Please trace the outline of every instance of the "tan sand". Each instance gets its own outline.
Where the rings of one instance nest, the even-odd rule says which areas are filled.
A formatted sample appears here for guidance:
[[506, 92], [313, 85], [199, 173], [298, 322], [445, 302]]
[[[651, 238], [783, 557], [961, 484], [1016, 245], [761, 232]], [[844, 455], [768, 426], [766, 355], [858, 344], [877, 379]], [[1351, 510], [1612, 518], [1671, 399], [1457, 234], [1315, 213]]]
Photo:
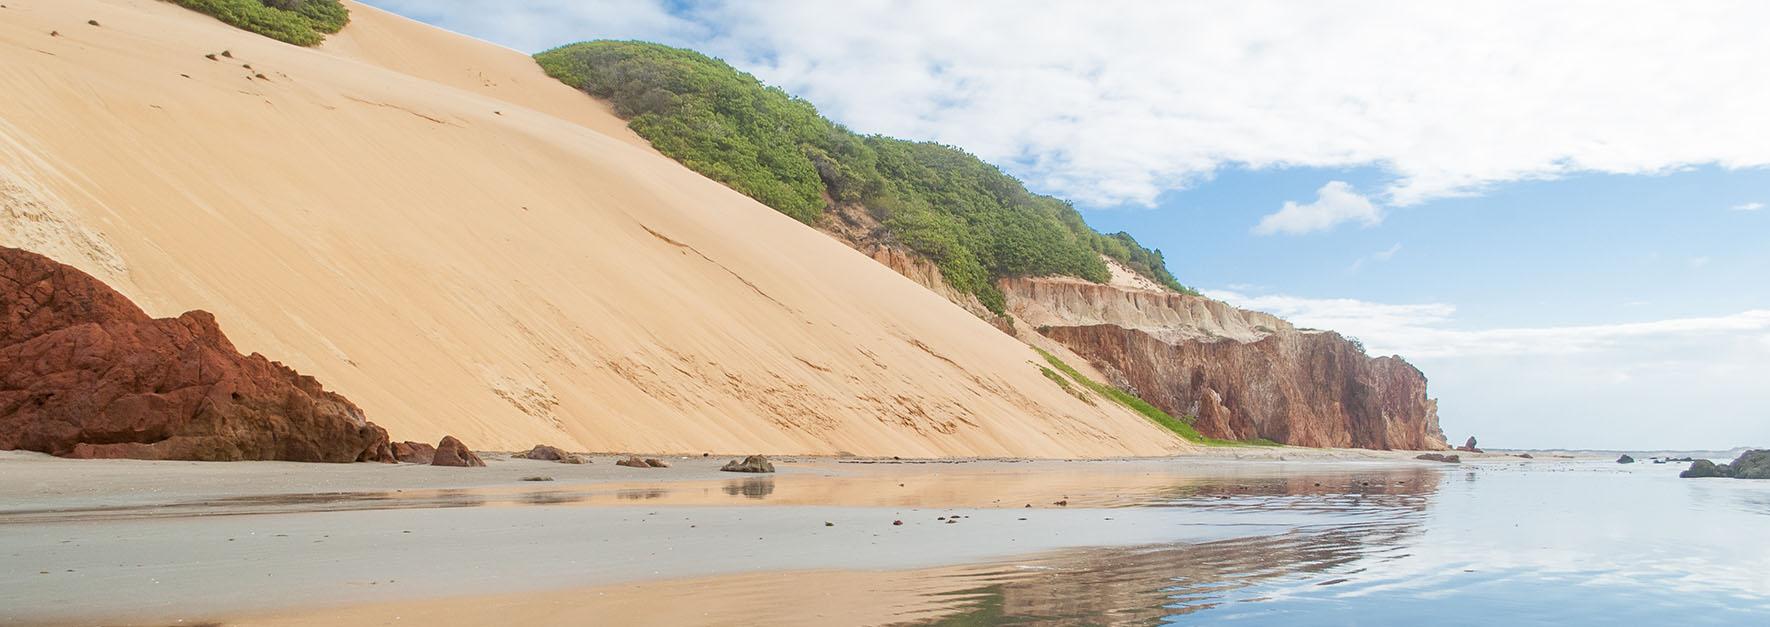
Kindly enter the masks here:
[[450, 433], [481, 449], [518, 449], [542, 442], [576, 449], [940, 456], [999, 455], [1066, 457], [1172, 454], [1190, 446], [1117, 405], [1079, 400], [1044, 378], [1030, 349], [861, 254], [650, 151], [601, 105], [545, 77], [525, 55], [352, 4], [354, 23], [320, 50], [288, 46], [157, 0], [8, 0], [0, 35], [0, 242], [42, 251], [105, 279], [156, 316], [209, 309], [240, 348], [283, 361], [354, 400], [398, 439], [433, 440]]
[[[369, 464], [211, 463], [60, 459], [26, 452], [0, 456], [0, 606], [0, 624], [200, 625], [220, 618], [249, 617], [257, 624], [331, 624], [344, 620], [487, 624], [486, 617], [507, 615], [543, 624], [570, 624], [628, 615], [645, 624], [724, 624], [776, 610], [796, 625], [840, 615], [843, 624], [890, 623], [950, 608], [963, 598], [934, 594], [982, 587], [969, 573], [1025, 571], [1014, 563], [1055, 552], [1084, 548], [1083, 561], [1100, 559], [1094, 550], [1271, 537], [1321, 522], [1321, 512], [1383, 520], [1417, 510], [1452, 467], [1373, 456], [1324, 456], [1306, 461], [1187, 459], [933, 463], [849, 463], [862, 460], [802, 459], [783, 463], [777, 477], [719, 473], [716, 459], [677, 459], [672, 469], [642, 470], [611, 466], [607, 457], [579, 466], [492, 457], [484, 469]], [[556, 481], [519, 481], [538, 474]]]
[[732, 625], [760, 624], [793, 626], [872, 625], [912, 623], [940, 617], [969, 600], [954, 588], [969, 581], [961, 576], [973, 569], [953, 567], [899, 571], [814, 571], [737, 575], [649, 582], [532, 593], [460, 597], [287, 612], [226, 620], [225, 625], [245, 627], [316, 625], [355, 627], [406, 625]]

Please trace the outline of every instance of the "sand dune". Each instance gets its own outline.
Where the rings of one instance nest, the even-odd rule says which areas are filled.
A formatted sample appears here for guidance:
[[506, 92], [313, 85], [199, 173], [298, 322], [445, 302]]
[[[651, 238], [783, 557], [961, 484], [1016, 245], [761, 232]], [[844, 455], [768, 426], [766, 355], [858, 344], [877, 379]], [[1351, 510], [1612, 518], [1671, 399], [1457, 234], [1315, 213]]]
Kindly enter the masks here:
[[353, 4], [353, 24], [319, 50], [284, 45], [155, 0], [9, 0], [0, 13], [0, 242], [39, 250], [103, 278], [156, 316], [209, 309], [240, 348], [286, 362], [354, 400], [398, 439], [434, 439], [449, 432], [480, 448], [509, 449], [545, 442], [583, 450], [1070, 456], [1171, 453], [1188, 446], [1129, 411], [1072, 397], [1041, 375], [1030, 349], [871, 259], [652, 152], [600, 104], [546, 78], [525, 55]]

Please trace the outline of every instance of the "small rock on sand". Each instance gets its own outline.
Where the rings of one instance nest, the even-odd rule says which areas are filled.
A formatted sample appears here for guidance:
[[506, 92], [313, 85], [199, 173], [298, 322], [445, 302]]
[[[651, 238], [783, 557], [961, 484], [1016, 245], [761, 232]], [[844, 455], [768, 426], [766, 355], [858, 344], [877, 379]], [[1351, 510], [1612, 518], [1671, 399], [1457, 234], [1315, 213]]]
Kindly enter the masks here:
[[654, 468], [669, 468], [670, 464], [658, 458], [646, 458], [642, 461], [648, 466]]
[[616, 462], [616, 465], [635, 468], [654, 468], [650, 465], [646, 461], [636, 456], [630, 456]]
[[431, 464], [434, 460], [436, 447], [427, 443], [408, 441], [391, 443], [391, 449], [396, 460], [401, 463], [424, 464]]
[[1460, 456], [1456, 455], [1447, 455], [1436, 453], [1425, 453], [1415, 457], [1415, 459], [1421, 460], [1455, 464], [1460, 462]]
[[740, 461], [734, 460], [723, 466], [720, 470], [728, 472], [769, 473], [775, 472], [774, 465], [763, 455], [751, 455]]
[[564, 463], [579, 464], [586, 463], [581, 457], [575, 454], [553, 446], [538, 444], [527, 451], [517, 453], [514, 457], [526, 459], [545, 461], [554, 461]]
[[1616, 461], [1616, 463], [1621, 464], [1633, 464], [1636, 460], [1631, 456], [1626, 454], [1622, 454]]
[[459, 467], [482, 467], [486, 466], [485, 462], [476, 454], [460, 441], [452, 436], [445, 436], [437, 446], [431, 465], [436, 466]]

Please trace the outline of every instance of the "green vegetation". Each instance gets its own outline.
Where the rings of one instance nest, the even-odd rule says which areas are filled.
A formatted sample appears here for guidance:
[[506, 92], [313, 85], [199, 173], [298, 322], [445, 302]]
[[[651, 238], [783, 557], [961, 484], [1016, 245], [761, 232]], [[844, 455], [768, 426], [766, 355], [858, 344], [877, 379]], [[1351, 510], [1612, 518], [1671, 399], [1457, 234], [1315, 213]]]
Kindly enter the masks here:
[[1067, 201], [1029, 192], [1020, 181], [961, 149], [938, 144], [859, 135], [821, 116], [813, 106], [720, 61], [692, 51], [643, 42], [598, 41], [568, 45], [535, 55], [548, 75], [612, 103], [616, 112], [659, 150], [703, 174], [803, 222], [813, 223], [833, 204], [860, 204], [898, 241], [935, 261], [951, 285], [976, 297], [999, 314], [1005, 305], [993, 279], [1020, 276], [1066, 275], [1104, 283], [1110, 276], [1101, 253], [1174, 290], [1192, 292], [1170, 275], [1161, 252], [1143, 247], [1128, 233], [1102, 234], [1090, 229]]
[[1265, 438], [1245, 440], [1227, 440], [1207, 437], [1199, 433], [1192, 425], [1195, 417], [1176, 418], [1138, 397], [1113, 386], [1094, 381], [1047, 351], [1034, 347], [1050, 364], [1084, 387], [1144, 416], [1188, 441], [1209, 446], [1282, 446]]
[[348, 10], [337, 0], [167, 0], [183, 7], [210, 15], [230, 25], [295, 45], [312, 46], [320, 44], [326, 35], [336, 33], [346, 25], [349, 19]]

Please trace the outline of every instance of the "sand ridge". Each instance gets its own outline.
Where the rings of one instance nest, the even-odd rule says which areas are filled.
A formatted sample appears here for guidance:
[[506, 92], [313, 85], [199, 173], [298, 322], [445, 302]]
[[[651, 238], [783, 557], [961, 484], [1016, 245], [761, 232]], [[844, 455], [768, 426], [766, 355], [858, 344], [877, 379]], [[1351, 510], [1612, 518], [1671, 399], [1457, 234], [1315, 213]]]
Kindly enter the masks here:
[[288, 46], [156, 0], [13, 0], [0, 23], [0, 141], [30, 155], [0, 164], [11, 180], [33, 181], [72, 233], [88, 232], [114, 250], [115, 267], [88, 255], [57, 259], [104, 277], [156, 317], [209, 309], [238, 346], [282, 361], [353, 399], [398, 439], [434, 440], [449, 432], [482, 449], [516, 449], [542, 442], [583, 450], [759, 452], [926, 456], [1005, 455], [1056, 457], [1169, 454], [1189, 447], [1132, 412], [1069, 395], [1039, 374], [1037, 354], [962, 310], [826, 236], [687, 170], [644, 146], [602, 105], [546, 78], [525, 55], [353, 4], [353, 24], [319, 50]]

